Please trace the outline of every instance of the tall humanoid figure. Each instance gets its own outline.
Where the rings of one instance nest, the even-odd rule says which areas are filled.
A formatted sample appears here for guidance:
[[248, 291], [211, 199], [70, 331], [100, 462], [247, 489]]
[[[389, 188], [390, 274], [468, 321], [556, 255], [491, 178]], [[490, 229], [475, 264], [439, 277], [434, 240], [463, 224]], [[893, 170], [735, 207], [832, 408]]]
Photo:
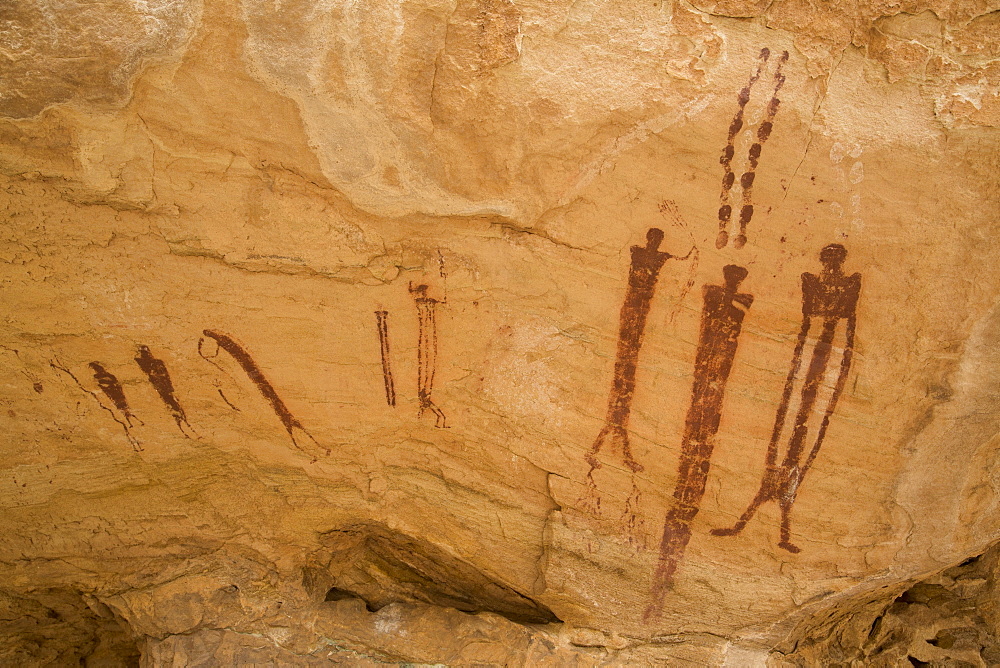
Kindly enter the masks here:
[[170, 412], [182, 434], [189, 438], [196, 438], [196, 434], [187, 419], [185, 411], [177, 399], [174, 387], [165, 363], [154, 356], [148, 346], [138, 345], [138, 355], [134, 360], [145, 374]]
[[674, 501], [666, 516], [660, 550], [660, 556], [651, 592], [652, 601], [646, 612], [647, 619], [658, 614], [666, 594], [673, 582], [673, 577], [691, 536], [691, 524], [700, 509], [700, 503], [705, 491], [716, 434], [720, 425], [725, 388], [737, 350], [743, 320], [753, 301], [753, 295], [738, 292], [739, 286], [747, 275], [747, 270], [734, 264], [723, 268], [724, 285], [705, 285], [703, 289], [704, 301], [698, 347], [696, 354], [691, 401], [686, 419], [677, 478], [673, 495]]
[[428, 286], [424, 284], [409, 287], [414, 297], [418, 318], [418, 396], [419, 402], [418, 417], [429, 411], [435, 416], [435, 427], [446, 428], [446, 416], [433, 400], [432, 393], [437, 363], [438, 345], [436, 321], [436, 309], [443, 301], [428, 296]]
[[601, 467], [597, 455], [606, 443], [621, 449], [625, 465], [635, 472], [643, 471], [643, 467], [632, 455], [628, 433], [628, 426], [634, 390], [639, 351], [641, 347], [646, 321], [659, 273], [666, 260], [675, 256], [658, 250], [664, 235], [659, 228], [650, 228], [646, 236], [647, 242], [645, 246], [632, 246], [628, 286], [620, 313], [620, 323], [616, 359], [605, 424], [585, 457], [592, 471]]
[[[848, 253], [841, 244], [830, 244], [819, 253], [823, 269], [819, 275], [802, 273], [802, 305], [803, 319], [768, 448], [763, 476], [759, 490], [744, 513], [732, 527], [711, 531], [716, 536], [737, 535], [765, 501], [775, 501], [781, 510], [780, 547], [795, 554], [801, 549], [790, 541], [790, 513], [803, 480], [818, 454], [828, 429], [830, 420], [846, 382], [853, 357], [857, 306], [861, 284], [861, 274], [846, 275], [841, 269]], [[820, 327], [799, 395], [799, 403], [782, 461], [778, 463], [778, 447], [785, 429], [789, 406], [808, 336], [814, 326]], [[833, 343], [837, 332], [842, 329], [844, 333], [844, 343], [837, 377], [810, 445], [810, 417], [814, 413], [822, 384], [833, 355]]]

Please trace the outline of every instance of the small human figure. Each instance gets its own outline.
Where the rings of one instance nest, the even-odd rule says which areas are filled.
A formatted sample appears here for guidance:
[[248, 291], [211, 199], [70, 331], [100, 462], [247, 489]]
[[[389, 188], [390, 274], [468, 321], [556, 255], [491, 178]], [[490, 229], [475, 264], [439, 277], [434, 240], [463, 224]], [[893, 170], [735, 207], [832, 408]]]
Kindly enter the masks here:
[[414, 285], [410, 284], [409, 291], [413, 294], [418, 316], [418, 397], [419, 401], [418, 418], [429, 410], [435, 417], [435, 428], [447, 428], [445, 413], [433, 402], [432, 393], [437, 361], [438, 345], [436, 322], [436, 307], [445, 301], [429, 297], [427, 284]]
[[142, 421], [135, 417], [129, 406], [122, 387], [117, 377], [110, 372], [100, 363], [95, 361], [90, 363], [89, 366], [93, 372], [93, 376], [97, 382], [101, 390], [122, 414], [129, 428], [134, 427], [133, 420], [137, 421], [143, 425]]
[[652, 601], [645, 614], [647, 620], [659, 614], [666, 593], [672, 585], [673, 577], [691, 536], [691, 524], [700, 509], [700, 503], [705, 491], [715, 437], [720, 425], [725, 388], [737, 350], [743, 320], [753, 301], [753, 295], [737, 292], [748, 272], [745, 268], [728, 264], [723, 270], [724, 285], [705, 285], [703, 289], [704, 300], [699, 341], [695, 359], [692, 398], [686, 419], [677, 479], [673, 494], [674, 502], [665, 519], [659, 559], [651, 592]]
[[[841, 270], [848, 252], [841, 244], [830, 244], [822, 249], [819, 257], [824, 269], [818, 276], [807, 272], [802, 274], [803, 320], [769, 444], [760, 489], [744, 513], [732, 527], [711, 530], [715, 536], [731, 536], [739, 533], [764, 501], [775, 501], [781, 510], [780, 547], [796, 554], [801, 549], [790, 541], [790, 513], [801, 484], [818, 453], [848, 376], [854, 349], [857, 304], [861, 285], [860, 273], [847, 275]], [[809, 416], [813, 413], [820, 387], [827, 370], [833, 350], [832, 342], [842, 321], [844, 325], [845, 343], [839, 366], [839, 373], [811, 447], [806, 454]], [[783, 431], [796, 376], [800, 368], [807, 337], [814, 321], [819, 321], [823, 326], [813, 350], [800, 393], [800, 402], [782, 463], [777, 464], [778, 444]]]
[[196, 438], [196, 434], [187, 419], [185, 412], [176, 397], [173, 385], [166, 366], [163, 361], [153, 356], [148, 346], [138, 345], [138, 355], [135, 360], [139, 367], [144, 372], [175, 420], [179, 429], [184, 436], [190, 438]]

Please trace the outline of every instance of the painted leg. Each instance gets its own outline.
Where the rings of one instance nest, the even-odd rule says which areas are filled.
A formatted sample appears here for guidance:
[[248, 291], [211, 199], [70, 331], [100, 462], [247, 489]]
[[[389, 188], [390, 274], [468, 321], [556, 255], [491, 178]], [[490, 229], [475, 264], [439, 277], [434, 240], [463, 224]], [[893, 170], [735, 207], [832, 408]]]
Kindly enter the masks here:
[[800, 553], [802, 549], [790, 542], [790, 514], [794, 498], [782, 498], [779, 502], [781, 513], [780, 541], [778, 546], [794, 554]]
[[609, 430], [609, 426], [603, 427], [591, 448], [585, 456], [585, 459], [591, 467], [591, 471], [601, 468], [601, 463], [596, 456], [600, 451], [604, 443], [608, 436]]
[[690, 528], [676, 515], [676, 511], [672, 510], [665, 522], [663, 537], [660, 548], [660, 556], [657, 567], [654, 573], [651, 591], [651, 602], [644, 611], [643, 620], [648, 623], [658, 618], [662, 610], [667, 593], [673, 588], [673, 577], [678, 567], [678, 557], [683, 551], [690, 537]]
[[730, 536], [738, 534], [755, 514], [760, 505], [764, 502], [772, 498], [767, 488], [765, 480], [756, 496], [746, 510], [735, 524], [731, 528], [711, 529], [710, 534], [717, 536]]
[[175, 421], [181, 433], [186, 437], [192, 440], [200, 440], [200, 437], [187, 420], [178, 416], [175, 416]]
[[442, 410], [436, 406], [433, 402], [429, 402], [429, 408], [435, 416], [435, 427], [440, 428], [447, 428], [446, 421], [446, 417]]
[[622, 447], [624, 462], [635, 474], [643, 471], [644, 467], [633, 458], [628, 437], [626, 432], [622, 429], [621, 433], [622, 441]]

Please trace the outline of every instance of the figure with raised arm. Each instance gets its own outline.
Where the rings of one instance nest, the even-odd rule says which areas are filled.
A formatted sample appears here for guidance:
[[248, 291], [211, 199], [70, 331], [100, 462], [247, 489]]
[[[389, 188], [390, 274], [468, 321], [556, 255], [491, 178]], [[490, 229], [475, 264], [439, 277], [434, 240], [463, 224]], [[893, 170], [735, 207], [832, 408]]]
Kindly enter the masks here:
[[628, 433], [628, 426], [634, 390], [639, 351], [641, 347], [646, 321], [659, 273], [666, 260], [675, 256], [659, 250], [664, 234], [659, 228], [650, 228], [647, 233], [645, 246], [631, 246], [631, 261], [626, 294], [621, 308], [616, 360], [611, 390], [609, 396], [605, 424], [586, 456], [592, 472], [602, 466], [596, 456], [606, 444], [621, 450], [625, 465], [634, 472], [642, 471], [643, 467], [632, 455]]

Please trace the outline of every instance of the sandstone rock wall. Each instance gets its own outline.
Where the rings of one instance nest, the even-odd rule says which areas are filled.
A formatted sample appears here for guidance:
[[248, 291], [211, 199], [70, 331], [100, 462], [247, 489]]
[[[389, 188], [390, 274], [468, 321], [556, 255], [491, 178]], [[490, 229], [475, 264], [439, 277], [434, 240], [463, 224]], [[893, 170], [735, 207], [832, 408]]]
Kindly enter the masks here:
[[995, 661], [991, 557], [976, 562], [978, 584], [950, 570], [1000, 539], [997, 481], [1000, 357], [997, 218], [1000, 189], [1000, 6], [986, 2], [557, 2], [524, 0], [329, 2], [241, 0], [87, 4], [31, 0], [0, 9], [0, 377], [5, 475], [0, 476], [0, 587], [11, 663], [93, 660], [191, 665], [415, 662], [488, 665], [639, 664], [811, 665], [828, 661]]

